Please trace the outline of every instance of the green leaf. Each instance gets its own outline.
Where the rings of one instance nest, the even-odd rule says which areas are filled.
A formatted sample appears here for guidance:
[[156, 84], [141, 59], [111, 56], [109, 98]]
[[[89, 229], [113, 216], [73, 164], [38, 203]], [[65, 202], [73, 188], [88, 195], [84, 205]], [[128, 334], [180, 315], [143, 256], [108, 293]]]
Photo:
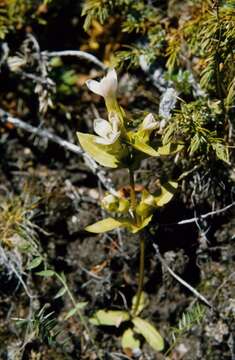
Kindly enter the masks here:
[[192, 138], [190, 144], [190, 151], [189, 155], [191, 155], [195, 152], [197, 151], [200, 146], [200, 138], [198, 134], [195, 134]]
[[159, 156], [166, 156], [174, 154], [180, 151], [184, 148], [184, 145], [180, 144], [168, 143], [168, 144], [161, 146], [158, 148], [157, 152]]
[[[167, 146], [171, 145], [169, 144], [173, 136], [175, 131], [175, 127], [171, 125], [168, 126], [164, 131], [164, 133], [162, 137], [162, 141], [163, 145], [169, 145]], [[164, 146], [163, 147], [164, 149]]]
[[107, 310], [98, 310], [93, 316], [90, 320], [90, 324], [91, 323], [98, 326], [101, 325], [110, 326], [114, 326], [119, 327], [119, 326], [122, 322], [127, 321], [130, 319], [129, 313], [125, 311]]
[[67, 291], [68, 290], [64, 287], [62, 287], [56, 294], [54, 297], [54, 299], [56, 299], [63, 296]]
[[66, 320], [73, 316], [80, 310], [84, 308], [87, 304], [87, 302], [79, 302], [81, 303], [77, 303], [75, 307], [69, 311], [65, 317], [65, 321]]
[[124, 351], [127, 350], [135, 350], [140, 348], [140, 343], [139, 339], [135, 338], [134, 335], [134, 331], [130, 328], [123, 333], [122, 338], [122, 342], [121, 340], [122, 347]]
[[93, 159], [101, 165], [107, 167], [116, 168], [118, 167], [118, 163], [119, 161], [116, 156], [112, 155], [110, 152], [112, 149], [112, 145], [102, 145], [95, 142], [95, 136], [90, 134], [86, 134], [79, 132], [77, 132], [77, 134], [80, 144], [84, 151], [90, 155]]
[[168, 203], [172, 198], [178, 187], [178, 183], [176, 182], [170, 181], [162, 185], [161, 186], [159, 195], [155, 196], [155, 200], [156, 206], [161, 207]]
[[35, 258], [28, 264], [27, 269], [29, 270], [33, 269], [37, 267], [42, 263], [43, 259], [41, 256]]
[[135, 295], [132, 299], [132, 306], [131, 313], [134, 314], [134, 311], [135, 313], [135, 315], [139, 315], [143, 310], [147, 305], [148, 307], [149, 301], [148, 297], [146, 293], [142, 291], [141, 293], [140, 300], [138, 307], [139, 308], [135, 311], [135, 306], [136, 306], [137, 296]]
[[85, 230], [89, 232], [96, 233], [102, 233], [110, 231], [117, 228], [121, 226], [123, 226], [122, 223], [112, 218], [107, 218], [93, 224], [86, 227]]
[[227, 163], [228, 164], [230, 164], [229, 158], [229, 154], [228, 147], [220, 143], [213, 143], [212, 146], [216, 154], [217, 158]]
[[137, 225], [133, 223], [133, 221], [125, 219], [126, 220], [120, 220], [121, 226], [127, 228], [130, 232], [134, 234], [138, 232], [142, 229], [148, 225], [152, 218], [152, 215], [148, 216], [150, 217], [145, 218], [142, 222]]
[[132, 321], [135, 327], [134, 326], [134, 331], [141, 334], [153, 349], [157, 351], [162, 351], [164, 347], [164, 341], [162, 337], [158, 331], [156, 330], [154, 326], [147, 321], [142, 319], [138, 317], [137, 317], [132, 320]]
[[141, 222], [142, 223], [138, 225], [138, 228], [137, 226], [132, 224], [131, 228], [131, 232], [134, 234], [138, 232], [148, 225], [149, 224], [151, 220], [153, 215], [151, 215], [149, 216]]
[[152, 147], [146, 143], [140, 141], [135, 139], [134, 143], [131, 143], [132, 146], [136, 149], [150, 156], [159, 156], [158, 150], [157, 152], [153, 147]]
[[39, 276], [46, 277], [50, 277], [56, 274], [55, 273], [55, 272], [51, 270], [44, 270], [40, 272], [35, 273]]

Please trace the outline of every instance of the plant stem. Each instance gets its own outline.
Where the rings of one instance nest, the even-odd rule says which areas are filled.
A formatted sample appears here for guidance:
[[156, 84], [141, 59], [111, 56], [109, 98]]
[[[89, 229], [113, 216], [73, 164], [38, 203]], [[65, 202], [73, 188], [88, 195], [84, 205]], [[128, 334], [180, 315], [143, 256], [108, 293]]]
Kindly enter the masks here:
[[142, 236], [140, 239], [140, 254], [139, 269], [139, 273], [138, 286], [136, 298], [135, 308], [134, 309], [133, 316], [135, 316], [138, 310], [141, 298], [141, 294], [143, 290], [144, 278], [145, 260], [145, 240]]
[[136, 200], [135, 184], [134, 177], [134, 172], [132, 168], [130, 166], [129, 170], [129, 174], [130, 188], [130, 195], [131, 205], [131, 209], [133, 213], [134, 214], [135, 214], [136, 204], [137, 201]]
[[[140, 255], [139, 268], [139, 272], [138, 287], [136, 297], [136, 302], [133, 313], [133, 316], [135, 316], [138, 310], [141, 298], [141, 294], [143, 290], [144, 277], [145, 261], [145, 241], [143, 237], [141, 237], [140, 240]], [[132, 211], [137, 225], [138, 221], [136, 213], [136, 208], [137, 202], [135, 189], [134, 172], [132, 168], [130, 166], [129, 170], [130, 186], [131, 194], [130, 192], [131, 208]]]

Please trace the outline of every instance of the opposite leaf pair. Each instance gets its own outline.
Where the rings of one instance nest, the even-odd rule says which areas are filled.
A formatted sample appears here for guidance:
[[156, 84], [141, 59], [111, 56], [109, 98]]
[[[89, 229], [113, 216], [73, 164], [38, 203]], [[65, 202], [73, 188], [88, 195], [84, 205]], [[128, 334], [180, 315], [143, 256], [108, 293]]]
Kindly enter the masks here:
[[162, 351], [164, 347], [164, 342], [162, 337], [152, 324], [138, 316], [142, 311], [148, 304], [148, 299], [146, 293], [142, 292], [141, 295], [141, 300], [137, 309], [135, 309], [136, 305], [136, 295], [132, 300], [132, 308], [130, 314], [128, 311], [112, 310], [98, 310], [89, 321], [94, 325], [101, 326], [112, 326], [119, 327], [121, 323], [126, 322], [131, 322], [130, 326], [125, 330], [122, 336], [122, 347], [125, 353], [130, 352], [134, 354], [140, 349], [140, 341], [138, 335], [142, 335], [152, 348], [157, 351]]

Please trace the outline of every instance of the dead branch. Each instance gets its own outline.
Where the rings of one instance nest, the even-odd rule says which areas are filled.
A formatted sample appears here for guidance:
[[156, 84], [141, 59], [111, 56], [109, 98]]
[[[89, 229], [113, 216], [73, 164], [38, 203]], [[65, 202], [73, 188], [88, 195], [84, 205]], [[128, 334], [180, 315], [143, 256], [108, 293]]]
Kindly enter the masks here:
[[194, 288], [184, 280], [178, 275], [170, 268], [165, 260], [160, 253], [159, 248], [157, 244], [153, 244], [153, 246], [156, 252], [156, 256], [157, 258], [161, 263], [164, 268], [179, 282], [189, 290], [199, 299], [205, 304], [209, 307], [212, 308], [212, 306], [206, 298], [202, 295]]
[[108, 178], [104, 170], [87, 154], [78, 146], [68, 141], [63, 139], [56, 135], [51, 133], [45, 129], [38, 128], [26, 123], [18, 118], [12, 116], [7, 112], [0, 108], [0, 118], [3, 124], [8, 122], [12, 124], [16, 127], [24, 130], [30, 133], [45, 139], [49, 140], [74, 153], [80, 156], [82, 156], [87, 166], [89, 167], [93, 174], [95, 174], [104, 187], [112, 194], [116, 194], [116, 192], [112, 185], [112, 182], [110, 178]]
[[167, 226], [174, 225], [183, 225], [191, 223], [196, 223], [202, 219], [207, 219], [205, 218], [211, 217], [215, 215], [218, 215], [224, 212], [225, 212], [234, 206], [235, 206], [235, 202], [232, 202], [232, 203], [228, 205], [223, 208], [206, 213], [201, 215], [197, 217], [194, 217], [189, 219], [185, 219], [178, 222], [172, 223], [164, 223], [160, 225], [164, 225]]
[[51, 52], [45, 51], [41, 52], [42, 56], [49, 57], [64, 57], [68, 56], [77, 57], [81, 59], [84, 59], [91, 62], [95, 64], [104, 70], [106, 69], [106, 66], [97, 58], [93, 55], [89, 53], [83, 51], [75, 50], [67, 50], [63, 51], [55, 51]]

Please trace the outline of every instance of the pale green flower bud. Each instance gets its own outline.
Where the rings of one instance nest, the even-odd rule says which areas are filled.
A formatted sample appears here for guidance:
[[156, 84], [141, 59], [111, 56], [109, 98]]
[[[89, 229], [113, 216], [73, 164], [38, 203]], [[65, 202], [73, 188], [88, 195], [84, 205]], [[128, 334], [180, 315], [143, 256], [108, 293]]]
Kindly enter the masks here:
[[112, 194], [108, 194], [103, 198], [101, 202], [101, 206], [106, 210], [112, 212], [117, 211], [117, 210], [119, 206], [119, 199], [113, 195]]

